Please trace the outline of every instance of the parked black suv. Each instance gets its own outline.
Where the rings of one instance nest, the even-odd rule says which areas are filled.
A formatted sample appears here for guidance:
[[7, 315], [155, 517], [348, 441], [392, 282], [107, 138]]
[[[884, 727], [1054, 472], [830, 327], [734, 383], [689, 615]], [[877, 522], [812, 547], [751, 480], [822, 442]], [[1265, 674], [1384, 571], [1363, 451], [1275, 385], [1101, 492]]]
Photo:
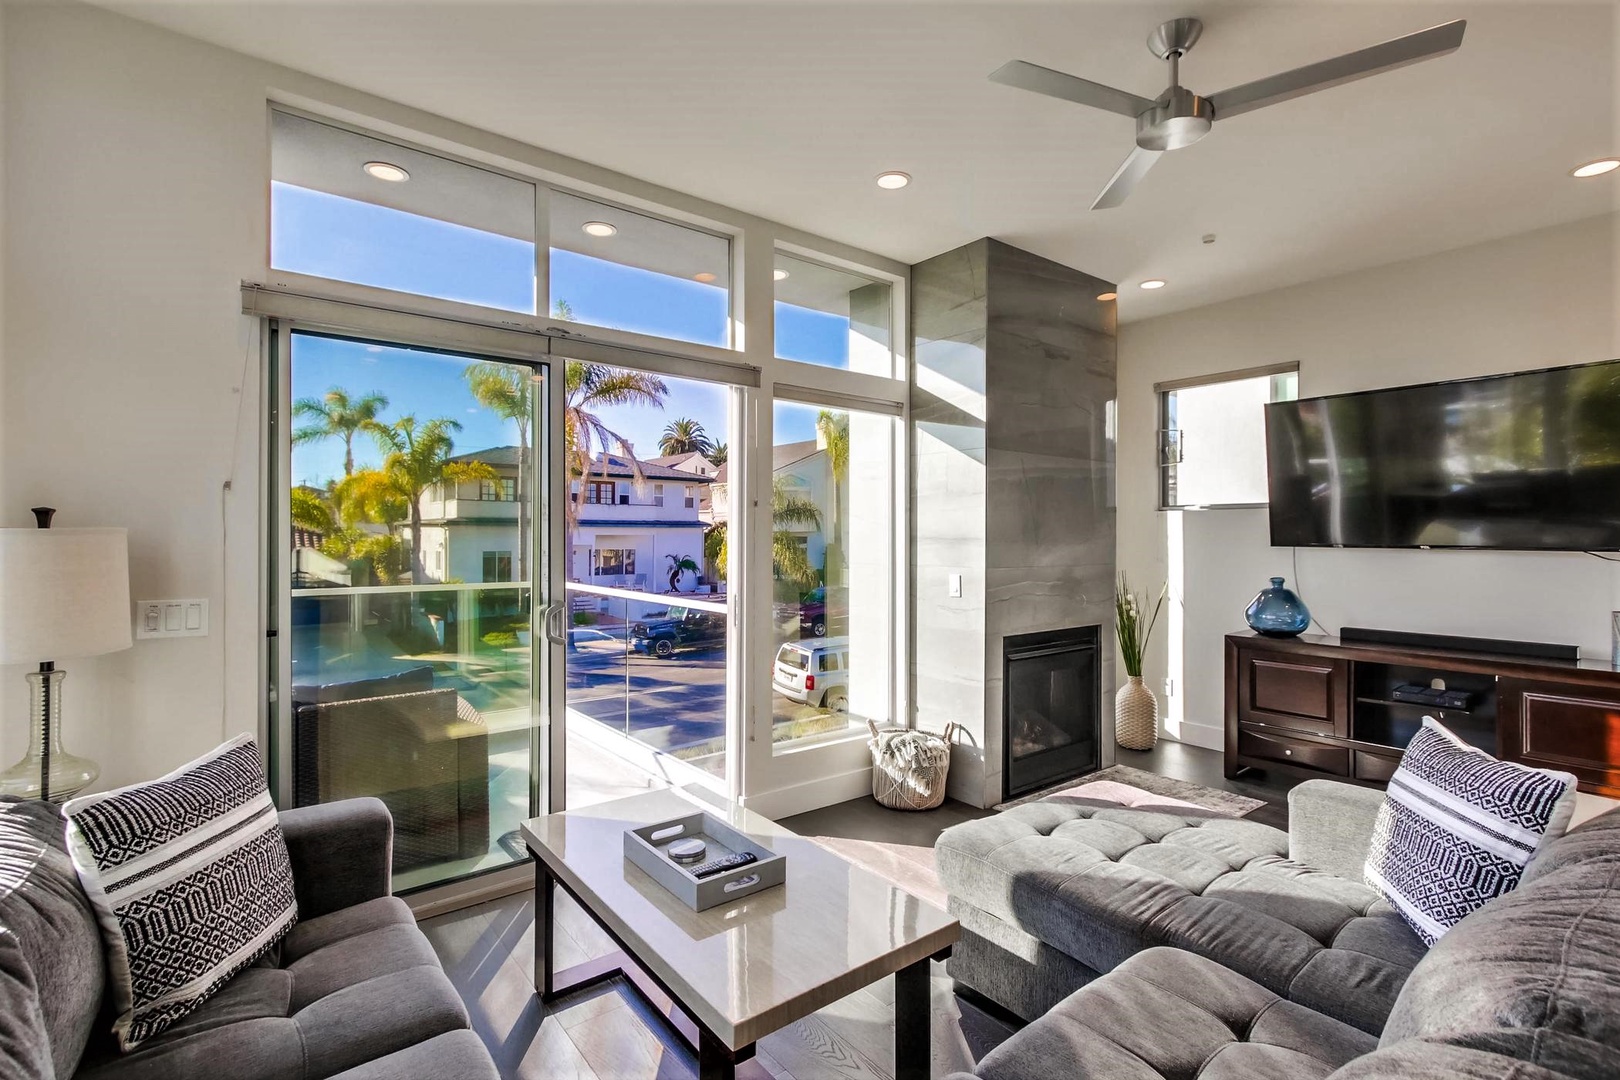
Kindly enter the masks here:
[[630, 632], [631, 647], [636, 651], [661, 658], [669, 658], [680, 648], [711, 647], [724, 644], [727, 632], [726, 617], [723, 613], [675, 607], [671, 607], [663, 617], [646, 619], [632, 624]]

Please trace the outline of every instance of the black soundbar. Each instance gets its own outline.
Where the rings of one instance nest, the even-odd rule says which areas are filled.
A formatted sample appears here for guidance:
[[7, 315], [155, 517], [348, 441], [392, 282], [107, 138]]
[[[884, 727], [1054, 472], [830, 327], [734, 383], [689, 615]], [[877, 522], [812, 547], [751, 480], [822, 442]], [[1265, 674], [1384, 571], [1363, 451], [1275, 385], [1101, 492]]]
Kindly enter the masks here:
[[1492, 654], [1574, 662], [1579, 660], [1580, 651], [1578, 646], [1572, 645], [1478, 638], [1350, 627], [1342, 627], [1339, 636], [1344, 644], [1361, 643], [1488, 653]]

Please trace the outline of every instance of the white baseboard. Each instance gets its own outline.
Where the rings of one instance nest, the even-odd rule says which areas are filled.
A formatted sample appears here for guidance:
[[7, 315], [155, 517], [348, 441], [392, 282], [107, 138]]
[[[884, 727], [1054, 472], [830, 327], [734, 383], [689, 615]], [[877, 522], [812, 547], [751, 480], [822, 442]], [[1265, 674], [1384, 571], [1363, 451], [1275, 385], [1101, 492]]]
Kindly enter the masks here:
[[1225, 728], [1207, 725], [1183, 722], [1177, 723], [1166, 722], [1165, 736], [1172, 740], [1216, 751], [1224, 751], [1225, 743]]
[[872, 791], [871, 768], [867, 766], [846, 772], [776, 789], [745, 798], [743, 802], [749, 809], [775, 820], [864, 796], [870, 796]]

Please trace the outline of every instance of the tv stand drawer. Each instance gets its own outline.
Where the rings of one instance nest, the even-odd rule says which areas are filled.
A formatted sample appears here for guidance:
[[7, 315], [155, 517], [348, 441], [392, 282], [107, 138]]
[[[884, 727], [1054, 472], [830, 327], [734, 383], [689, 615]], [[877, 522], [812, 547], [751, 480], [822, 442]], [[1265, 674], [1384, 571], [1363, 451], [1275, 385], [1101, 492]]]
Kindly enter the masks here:
[[1294, 738], [1282, 734], [1259, 730], [1244, 724], [1239, 730], [1237, 743], [1240, 756], [1271, 761], [1339, 776], [1348, 776], [1350, 772], [1349, 748]]

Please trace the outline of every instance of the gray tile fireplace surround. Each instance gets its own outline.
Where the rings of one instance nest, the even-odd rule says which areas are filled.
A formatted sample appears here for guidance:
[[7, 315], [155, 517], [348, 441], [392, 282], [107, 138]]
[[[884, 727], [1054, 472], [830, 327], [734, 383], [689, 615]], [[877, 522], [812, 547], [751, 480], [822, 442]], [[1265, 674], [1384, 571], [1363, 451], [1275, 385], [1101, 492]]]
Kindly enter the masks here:
[[[1095, 299], [1114, 285], [991, 239], [983, 239], [915, 265], [912, 274], [914, 343], [912, 536], [913, 700], [918, 726], [936, 731], [952, 720], [959, 725], [948, 794], [974, 806], [990, 807], [1003, 799], [1002, 637], [1084, 624], [1103, 628], [1101, 768], [1113, 763], [1111, 720], [1115, 680], [1112, 617], [1115, 558], [1114, 444], [1111, 421], [1117, 381], [1114, 304]], [[954, 575], [960, 575], [961, 596], [951, 596]]]

